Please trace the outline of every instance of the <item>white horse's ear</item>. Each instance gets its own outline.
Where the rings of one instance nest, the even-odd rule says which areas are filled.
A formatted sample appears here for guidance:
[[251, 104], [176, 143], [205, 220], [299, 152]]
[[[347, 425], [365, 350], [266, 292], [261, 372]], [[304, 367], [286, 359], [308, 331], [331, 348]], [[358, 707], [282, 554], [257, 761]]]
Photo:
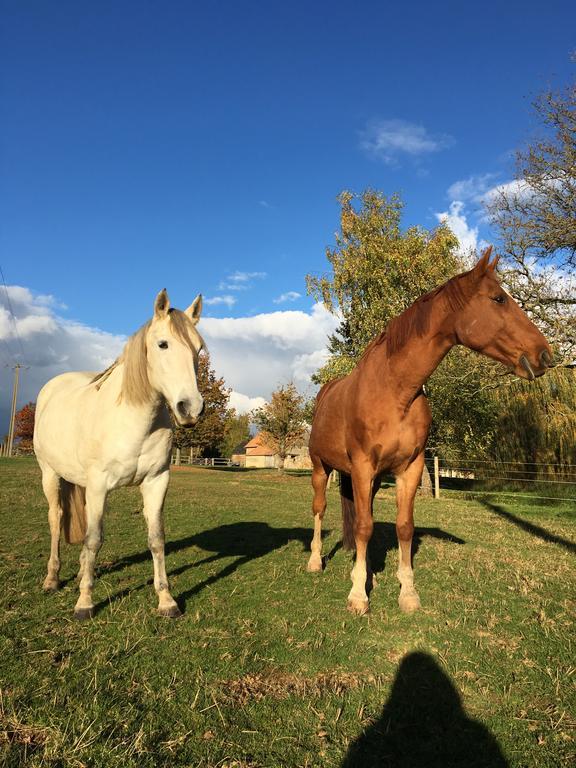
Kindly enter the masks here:
[[170, 307], [170, 301], [166, 289], [162, 289], [158, 294], [155, 301], [154, 310], [154, 314], [156, 318], [160, 319], [166, 317], [169, 311]]
[[185, 310], [185, 313], [194, 325], [196, 325], [200, 319], [202, 308], [202, 296], [200, 293], [194, 300], [190, 306]]

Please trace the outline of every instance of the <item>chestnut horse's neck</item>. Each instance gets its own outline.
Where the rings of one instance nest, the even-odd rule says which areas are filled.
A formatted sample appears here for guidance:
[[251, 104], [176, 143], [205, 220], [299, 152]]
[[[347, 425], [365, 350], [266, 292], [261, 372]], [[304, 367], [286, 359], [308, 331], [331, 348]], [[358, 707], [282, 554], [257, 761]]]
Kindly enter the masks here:
[[377, 397], [391, 393], [401, 409], [407, 408], [445, 356], [457, 342], [454, 327], [454, 307], [445, 301], [441, 292], [436, 292], [419, 300], [398, 317], [393, 319], [384, 333], [369, 346], [357, 370]]

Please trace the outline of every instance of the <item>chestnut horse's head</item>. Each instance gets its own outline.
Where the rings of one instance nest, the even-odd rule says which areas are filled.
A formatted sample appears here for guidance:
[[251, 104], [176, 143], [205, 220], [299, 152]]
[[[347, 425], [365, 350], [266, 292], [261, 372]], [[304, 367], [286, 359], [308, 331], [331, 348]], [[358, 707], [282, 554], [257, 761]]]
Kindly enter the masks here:
[[543, 374], [552, 364], [552, 352], [546, 339], [515, 301], [501, 286], [495, 274], [498, 257], [490, 260], [492, 247], [488, 247], [472, 270], [456, 278], [461, 284], [467, 300], [456, 316], [455, 331], [459, 343], [496, 360], [520, 377], [531, 380]]

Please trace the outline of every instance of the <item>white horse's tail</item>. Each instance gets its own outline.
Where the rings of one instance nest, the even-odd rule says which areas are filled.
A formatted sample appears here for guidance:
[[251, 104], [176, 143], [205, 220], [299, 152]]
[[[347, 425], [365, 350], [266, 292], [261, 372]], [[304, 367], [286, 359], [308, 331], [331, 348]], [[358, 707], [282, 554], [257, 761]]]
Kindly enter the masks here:
[[61, 478], [60, 483], [60, 501], [63, 512], [63, 525], [65, 537], [67, 542], [73, 544], [83, 543], [86, 531], [85, 488], [71, 483]]

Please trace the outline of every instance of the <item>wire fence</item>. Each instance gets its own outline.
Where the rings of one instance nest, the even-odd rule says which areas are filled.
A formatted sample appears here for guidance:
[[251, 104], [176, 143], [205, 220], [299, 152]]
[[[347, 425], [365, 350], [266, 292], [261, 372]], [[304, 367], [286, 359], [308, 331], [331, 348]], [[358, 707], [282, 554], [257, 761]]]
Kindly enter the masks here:
[[561, 501], [576, 501], [576, 465], [572, 464], [471, 459], [461, 459], [453, 461], [438, 457], [426, 459], [426, 465], [437, 490], [436, 496], [445, 491], [451, 493], [510, 495]]

